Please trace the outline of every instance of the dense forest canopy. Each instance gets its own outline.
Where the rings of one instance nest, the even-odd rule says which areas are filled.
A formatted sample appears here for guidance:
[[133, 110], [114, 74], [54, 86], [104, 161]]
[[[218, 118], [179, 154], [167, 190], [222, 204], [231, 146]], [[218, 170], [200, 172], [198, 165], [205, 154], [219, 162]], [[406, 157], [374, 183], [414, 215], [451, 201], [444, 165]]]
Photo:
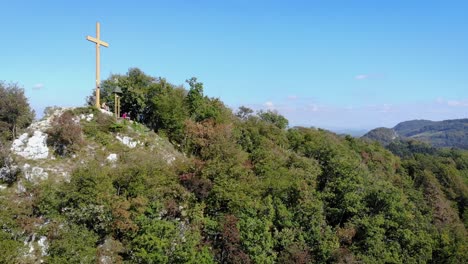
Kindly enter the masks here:
[[[113, 75], [102, 83], [102, 99], [113, 109], [113, 89], [118, 85], [122, 90], [122, 112], [128, 112], [131, 117], [170, 141], [186, 157], [170, 164], [156, 157], [157, 149], [146, 148], [131, 151], [109, 144], [106, 136], [122, 129], [122, 121], [103, 117], [99, 111], [90, 109], [97, 117], [88, 125], [82, 125], [83, 140], [117, 152], [122, 157], [117, 166], [96, 161], [85, 164], [73, 172], [69, 181], [46, 180], [39, 183], [25, 185], [25, 193], [14, 192], [15, 181], [7, 183], [11, 186], [1, 192], [0, 262], [11, 263], [21, 261], [24, 238], [36, 231], [47, 237], [49, 244], [45, 258], [47, 263], [94, 263], [105, 254], [111, 263], [461, 263], [468, 262], [466, 229], [468, 225], [468, 152], [457, 149], [435, 149], [428, 145], [416, 142], [398, 142], [385, 148], [378, 144], [313, 128], [288, 128], [288, 120], [275, 111], [254, 111], [244, 106], [234, 113], [218, 99], [206, 96], [203, 91], [203, 84], [194, 78], [188, 80], [188, 89], [148, 75], [133, 67], [127, 74]], [[79, 148], [69, 148], [79, 155]]]

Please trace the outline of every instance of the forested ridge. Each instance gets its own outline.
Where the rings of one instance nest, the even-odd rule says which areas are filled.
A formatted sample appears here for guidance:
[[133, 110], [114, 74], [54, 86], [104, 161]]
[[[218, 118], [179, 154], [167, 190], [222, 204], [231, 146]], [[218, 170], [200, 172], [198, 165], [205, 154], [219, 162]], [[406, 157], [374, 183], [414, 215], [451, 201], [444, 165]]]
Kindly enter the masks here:
[[[457, 149], [438, 149], [415, 141], [391, 143], [386, 149], [379, 144], [314, 128], [290, 127], [286, 118], [274, 111], [254, 111], [244, 106], [232, 112], [221, 100], [204, 95], [202, 83], [193, 78], [187, 81], [188, 87], [174, 85], [161, 78], [154, 78], [133, 67], [125, 74], [112, 75], [102, 83], [102, 98], [113, 109], [113, 89], [118, 85], [122, 90], [122, 112], [128, 112], [130, 117], [169, 141], [184, 157], [168, 163], [157, 155], [159, 150], [145, 145], [139, 149], [129, 150], [112, 143], [109, 136], [126, 130], [137, 131], [143, 127], [108, 117], [90, 107], [67, 112], [54, 122], [55, 127], [47, 131], [57, 160], [65, 162], [75, 156], [83, 155], [86, 144], [94, 144], [99, 151], [117, 152], [120, 158], [117, 164], [100, 162], [98, 158], [74, 168], [68, 180], [48, 179], [35, 183], [25, 183], [23, 192], [16, 191], [21, 174], [4, 182], [8, 187], [0, 191], [0, 263], [35, 263], [37, 255], [26, 257], [25, 240], [36, 234], [47, 238], [48, 247], [41, 258], [47, 263], [404, 263], [468, 263], [468, 249], [466, 229], [468, 225], [468, 151]], [[95, 118], [89, 123], [67, 121], [82, 113], [93, 113]], [[1, 149], [6, 149], [10, 139], [5, 136]], [[65, 125], [74, 129], [60, 130]], [[4, 164], [9, 158], [2, 158]]]
[[377, 128], [370, 131], [362, 137], [378, 141], [385, 145], [395, 141], [416, 140], [430, 144], [436, 147], [454, 147], [464, 149], [468, 149], [468, 119], [455, 119], [453, 120], [436, 121], [422, 120], [416, 120], [401, 122], [391, 129], [387, 128]]

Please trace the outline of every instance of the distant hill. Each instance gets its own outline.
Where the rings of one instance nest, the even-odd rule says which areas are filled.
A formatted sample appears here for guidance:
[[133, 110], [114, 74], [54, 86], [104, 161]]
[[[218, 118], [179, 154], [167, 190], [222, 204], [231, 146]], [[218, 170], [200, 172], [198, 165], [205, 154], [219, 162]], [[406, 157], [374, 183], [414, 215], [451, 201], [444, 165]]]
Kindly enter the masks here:
[[[412, 121], [408, 121], [402, 122], [396, 125], [393, 129], [402, 135], [407, 135], [413, 133], [418, 130], [424, 127], [429, 126], [433, 124], [438, 122], [427, 120], [410, 120]], [[443, 122], [445, 121], [440, 121]]]
[[373, 140], [378, 141], [384, 145], [388, 145], [389, 144], [399, 137], [397, 133], [392, 129], [382, 127], [371, 130], [362, 137], [365, 138]]
[[368, 132], [363, 138], [379, 141], [384, 145], [388, 145], [392, 142], [400, 140], [416, 140], [428, 143], [436, 147], [456, 147], [464, 149], [468, 149], [468, 119], [457, 119], [453, 120], [436, 121], [424, 120], [417, 120], [407, 121], [400, 123], [393, 128], [377, 128]]
[[366, 133], [370, 131], [367, 129], [331, 129], [329, 130], [339, 135], [349, 135], [355, 137], [360, 137], [366, 134]]

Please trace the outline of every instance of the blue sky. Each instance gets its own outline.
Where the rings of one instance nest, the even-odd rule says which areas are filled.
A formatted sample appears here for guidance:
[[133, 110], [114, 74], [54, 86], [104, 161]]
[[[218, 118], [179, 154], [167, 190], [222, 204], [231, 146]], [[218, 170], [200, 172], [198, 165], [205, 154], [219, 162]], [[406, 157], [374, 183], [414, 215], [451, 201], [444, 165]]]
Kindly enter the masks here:
[[124, 73], [131, 67], [138, 67], [150, 75], [163, 77], [175, 84], [183, 84], [186, 79], [195, 76], [205, 84], [205, 93], [211, 97], [218, 97], [234, 109], [243, 104], [255, 109], [275, 109], [287, 117], [291, 124], [332, 128], [366, 129], [381, 126], [391, 127], [402, 121], [413, 119], [439, 120], [468, 117], [468, 1], [363, 1], [355, 0], [265, 1], [261, 0], [191, 1], [0, 1], [1, 11], [0, 21], [2, 37], [0, 43], [0, 80], [21, 84], [37, 112], [50, 105], [71, 106], [82, 105], [94, 86], [95, 66], [95, 47], [84, 39], [86, 35], [95, 35], [95, 21], [101, 21], [101, 38], [110, 44], [109, 49], [102, 48], [101, 74], [103, 79], [114, 73]]

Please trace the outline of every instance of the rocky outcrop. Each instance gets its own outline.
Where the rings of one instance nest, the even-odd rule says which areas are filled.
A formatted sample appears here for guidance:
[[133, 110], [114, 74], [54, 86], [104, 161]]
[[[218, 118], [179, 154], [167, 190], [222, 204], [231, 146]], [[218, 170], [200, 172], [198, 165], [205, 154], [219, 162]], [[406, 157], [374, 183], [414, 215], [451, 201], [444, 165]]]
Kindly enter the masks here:
[[[85, 126], [89, 124], [93, 125], [101, 114], [112, 116], [112, 113], [101, 109], [101, 113], [92, 112], [85, 109], [63, 108], [54, 107], [48, 110], [45, 117], [38, 121], [33, 122], [27, 130], [28, 132], [20, 135], [9, 148], [11, 154], [10, 158], [11, 162], [0, 167], [0, 182], [7, 184], [18, 181], [17, 192], [23, 192], [25, 188], [23, 184], [27, 182], [36, 183], [49, 178], [55, 179], [56, 175], [62, 180], [68, 181], [71, 171], [75, 168], [77, 163], [83, 164], [96, 158], [102, 159], [101, 164], [109, 163], [113, 166], [118, 166], [118, 162], [121, 157], [118, 152], [119, 146], [113, 146], [112, 150], [94, 141], [95, 138], [91, 137], [86, 140], [81, 153], [68, 157], [56, 158], [47, 145], [48, 136], [47, 132], [52, 126], [54, 118], [59, 116], [69, 110], [79, 114], [74, 115], [73, 121], [80, 125]], [[155, 134], [144, 132], [132, 131], [129, 125], [130, 134], [123, 132], [112, 134], [111, 139], [108, 144], [120, 143], [127, 148], [134, 149], [138, 151], [146, 151], [165, 161], [169, 164], [173, 162], [178, 158], [182, 158], [184, 156], [175, 150], [171, 143]], [[128, 149], [124, 151], [132, 151]]]
[[86, 114], [82, 114], [79, 116], [80, 120], [84, 120], [88, 122], [89, 122], [94, 118], [94, 114], [90, 113], [92, 114], [84, 115]]
[[22, 168], [23, 174], [25, 179], [31, 182], [36, 182], [40, 180], [44, 180], [48, 178], [48, 174], [43, 168], [36, 166], [32, 166], [26, 163], [27, 164], [24, 164]]
[[117, 154], [113, 153], [112, 153], [108, 155], [106, 159], [108, 161], [112, 163], [115, 163], [118, 159], [118, 158]]
[[36, 130], [31, 137], [28, 133], [22, 134], [18, 139], [14, 140], [11, 148], [11, 152], [24, 158], [33, 160], [42, 159], [46, 159], [49, 154], [49, 150], [46, 143], [47, 139], [47, 134], [41, 131]]
[[117, 135], [116, 138], [118, 140], [123, 144], [130, 148], [134, 148], [138, 145], [141, 145], [141, 142], [132, 138], [127, 136], [123, 136]]
[[[21, 259], [22, 263], [37, 263], [43, 263], [45, 262], [44, 258], [48, 255], [49, 242], [46, 236], [37, 234], [39, 233], [34, 232], [27, 237], [24, 242], [24, 245], [27, 250]], [[43, 229], [50, 222], [46, 221], [46, 223], [38, 224], [33, 225], [39, 230]]]

